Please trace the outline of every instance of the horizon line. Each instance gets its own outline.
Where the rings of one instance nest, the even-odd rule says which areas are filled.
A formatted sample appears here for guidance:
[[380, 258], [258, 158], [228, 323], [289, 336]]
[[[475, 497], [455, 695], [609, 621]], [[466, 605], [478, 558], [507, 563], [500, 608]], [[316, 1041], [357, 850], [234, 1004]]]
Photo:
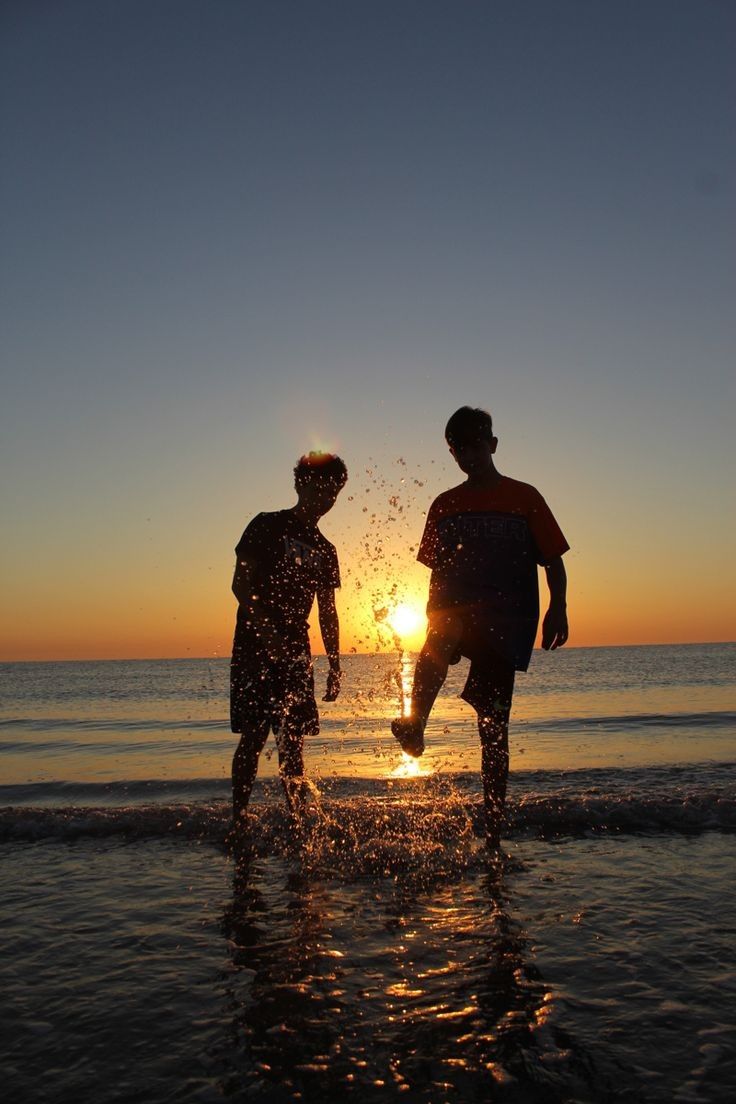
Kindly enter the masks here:
[[[7, 665], [18, 663], [94, 663], [117, 662], [170, 662], [182, 660], [200, 661], [209, 660], [230, 660], [230, 653], [204, 655], [170, 655], [145, 657], [135, 656], [117, 656], [103, 657], [85, 656], [58, 658], [0, 659], [0, 664]], [[642, 648], [693, 647], [736, 644], [736, 640], [709, 640], [699, 641], [643, 642], [624, 644], [568, 645], [555, 651], [596, 650], [626, 648]], [[353, 656], [389, 656], [397, 654], [395, 650], [372, 651], [352, 651], [341, 653], [341, 658], [349, 658]], [[409, 655], [418, 655], [421, 649], [405, 649]], [[325, 652], [313, 653], [312, 659], [324, 658]], [[543, 652], [542, 648], [535, 648], [534, 652]]]

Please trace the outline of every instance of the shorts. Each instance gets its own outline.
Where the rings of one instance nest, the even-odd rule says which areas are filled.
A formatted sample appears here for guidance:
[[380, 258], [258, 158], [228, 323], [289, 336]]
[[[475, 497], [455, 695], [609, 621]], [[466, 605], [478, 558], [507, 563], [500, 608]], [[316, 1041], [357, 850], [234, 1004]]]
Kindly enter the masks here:
[[312, 662], [307, 641], [295, 646], [288, 657], [275, 661], [251, 638], [236, 631], [230, 670], [230, 709], [231, 731], [240, 734], [261, 730], [265, 726], [286, 737], [313, 735], [320, 733], [319, 716], [315, 698]]
[[444, 612], [454, 615], [462, 621], [463, 630], [459, 648], [462, 655], [472, 660], [492, 653], [501, 661], [510, 664], [513, 669], [526, 671], [530, 662], [538, 624], [538, 614], [521, 614], [517, 611], [506, 611], [495, 608], [489, 608], [481, 604], [457, 604], [429, 607], [427, 613], [431, 617], [433, 612]]
[[501, 713], [507, 716], [510, 710], [514, 688], [515, 672], [514, 666], [490, 651], [483, 657], [472, 659], [466, 682], [460, 697], [473, 707], [480, 716], [490, 717]]
[[470, 660], [470, 667], [464, 688], [460, 696], [482, 716], [490, 716], [499, 712], [509, 712], [512, 700], [517, 663], [505, 652], [503, 635], [497, 641], [492, 627], [485, 618], [472, 615], [477, 611], [463, 611], [464, 630], [459, 646], [459, 653]]

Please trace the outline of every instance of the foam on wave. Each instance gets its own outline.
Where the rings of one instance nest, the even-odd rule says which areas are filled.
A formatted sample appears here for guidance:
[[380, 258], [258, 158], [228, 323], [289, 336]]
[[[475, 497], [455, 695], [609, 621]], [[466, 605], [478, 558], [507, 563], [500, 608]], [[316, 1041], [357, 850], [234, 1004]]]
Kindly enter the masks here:
[[[730, 787], [710, 789], [700, 787], [680, 792], [658, 793], [628, 792], [557, 794], [530, 792], [509, 803], [507, 837], [537, 836], [562, 837], [604, 832], [621, 833], [736, 831], [736, 795]], [[122, 837], [127, 839], [166, 838], [221, 843], [229, 830], [230, 811], [228, 801], [131, 805], [120, 807], [70, 806], [51, 808], [11, 806], [0, 810], [0, 842]], [[483, 834], [483, 802], [448, 792], [435, 797], [361, 797], [317, 800], [311, 811], [312, 824], [337, 845], [358, 841], [394, 838], [405, 845], [432, 842], [438, 846], [453, 846], [459, 836]], [[250, 814], [258, 848], [266, 850], [288, 835], [283, 802], [253, 803]]]

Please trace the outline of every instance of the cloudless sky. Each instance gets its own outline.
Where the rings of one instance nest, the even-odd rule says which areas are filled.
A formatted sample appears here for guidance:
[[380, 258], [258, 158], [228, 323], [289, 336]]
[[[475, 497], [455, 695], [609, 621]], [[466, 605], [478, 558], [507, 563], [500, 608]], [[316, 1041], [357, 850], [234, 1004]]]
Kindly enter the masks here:
[[300, 453], [316, 446], [339, 450], [351, 471], [350, 484], [322, 527], [341, 553], [345, 585], [339, 600], [346, 646], [373, 648], [371, 609], [395, 583], [410, 602], [422, 604], [428, 578], [412, 556], [431, 497], [461, 479], [443, 441], [444, 423], [459, 404], [486, 406], [495, 416], [499, 470], [540, 487], [569, 538], [571, 644], [734, 639], [736, 616], [733, 581], [734, 219], [734, 6], [724, 0], [332, 0], [64, 0], [5, 0], [0, 10], [1, 273], [3, 600], [0, 658], [227, 655], [235, 608], [229, 591], [234, 545], [252, 514], [293, 504], [291, 470]]

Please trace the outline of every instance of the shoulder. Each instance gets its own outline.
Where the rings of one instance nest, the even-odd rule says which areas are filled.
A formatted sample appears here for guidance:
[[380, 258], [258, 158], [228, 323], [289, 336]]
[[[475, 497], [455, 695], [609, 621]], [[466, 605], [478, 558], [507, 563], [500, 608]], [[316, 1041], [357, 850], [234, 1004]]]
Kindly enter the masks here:
[[[536, 487], [519, 481], [510, 480], [506, 498], [507, 508], [513, 512], [521, 513], [528, 520], [538, 544], [546, 550], [550, 556], [560, 554], [569, 547], [546, 500]], [[554, 548], [558, 551], [549, 551]]]
[[266, 511], [255, 514], [247, 524], [246, 528], [256, 527], [269, 524], [273, 519], [277, 518], [281, 515], [282, 511], [274, 512], [264, 512]]
[[280, 516], [281, 512], [262, 512], [255, 515], [247, 524], [236, 547], [236, 551], [240, 551], [247, 547], [252, 547], [256, 543], [266, 540], [272, 534], [277, 533], [284, 528]]
[[274, 516], [270, 514], [261, 512], [252, 517], [245, 527], [243, 532], [243, 536], [261, 532], [269, 528], [269, 518]]
[[504, 475], [495, 483], [489, 487], [473, 487], [464, 482], [439, 496], [432, 505], [432, 517], [437, 521], [444, 517], [469, 512], [495, 511], [517, 513], [528, 515], [543, 508], [545, 504], [542, 496], [534, 486]]
[[320, 551], [337, 559], [337, 550], [335, 545], [317, 528], [314, 528], [318, 538]]
[[530, 484], [512, 478], [504, 475], [500, 488], [502, 492], [522, 503], [525, 502], [536, 504], [543, 500], [543, 497], [536, 487]]
[[459, 503], [461, 503], [465, 495], [465, 484], [463, 483], [451, 488], [446, 491], [439, 494], [432, 502], [429, 509], [429, 514], [435, 516], [440, 516], [455, 509]]
[[287, 510], [274, 511], [262, 512], [255, 516], [251, 524], [258, 528], [263, 530], [276, 531], [284, 529], [289, 525], [293, 518], [291, 511]]

